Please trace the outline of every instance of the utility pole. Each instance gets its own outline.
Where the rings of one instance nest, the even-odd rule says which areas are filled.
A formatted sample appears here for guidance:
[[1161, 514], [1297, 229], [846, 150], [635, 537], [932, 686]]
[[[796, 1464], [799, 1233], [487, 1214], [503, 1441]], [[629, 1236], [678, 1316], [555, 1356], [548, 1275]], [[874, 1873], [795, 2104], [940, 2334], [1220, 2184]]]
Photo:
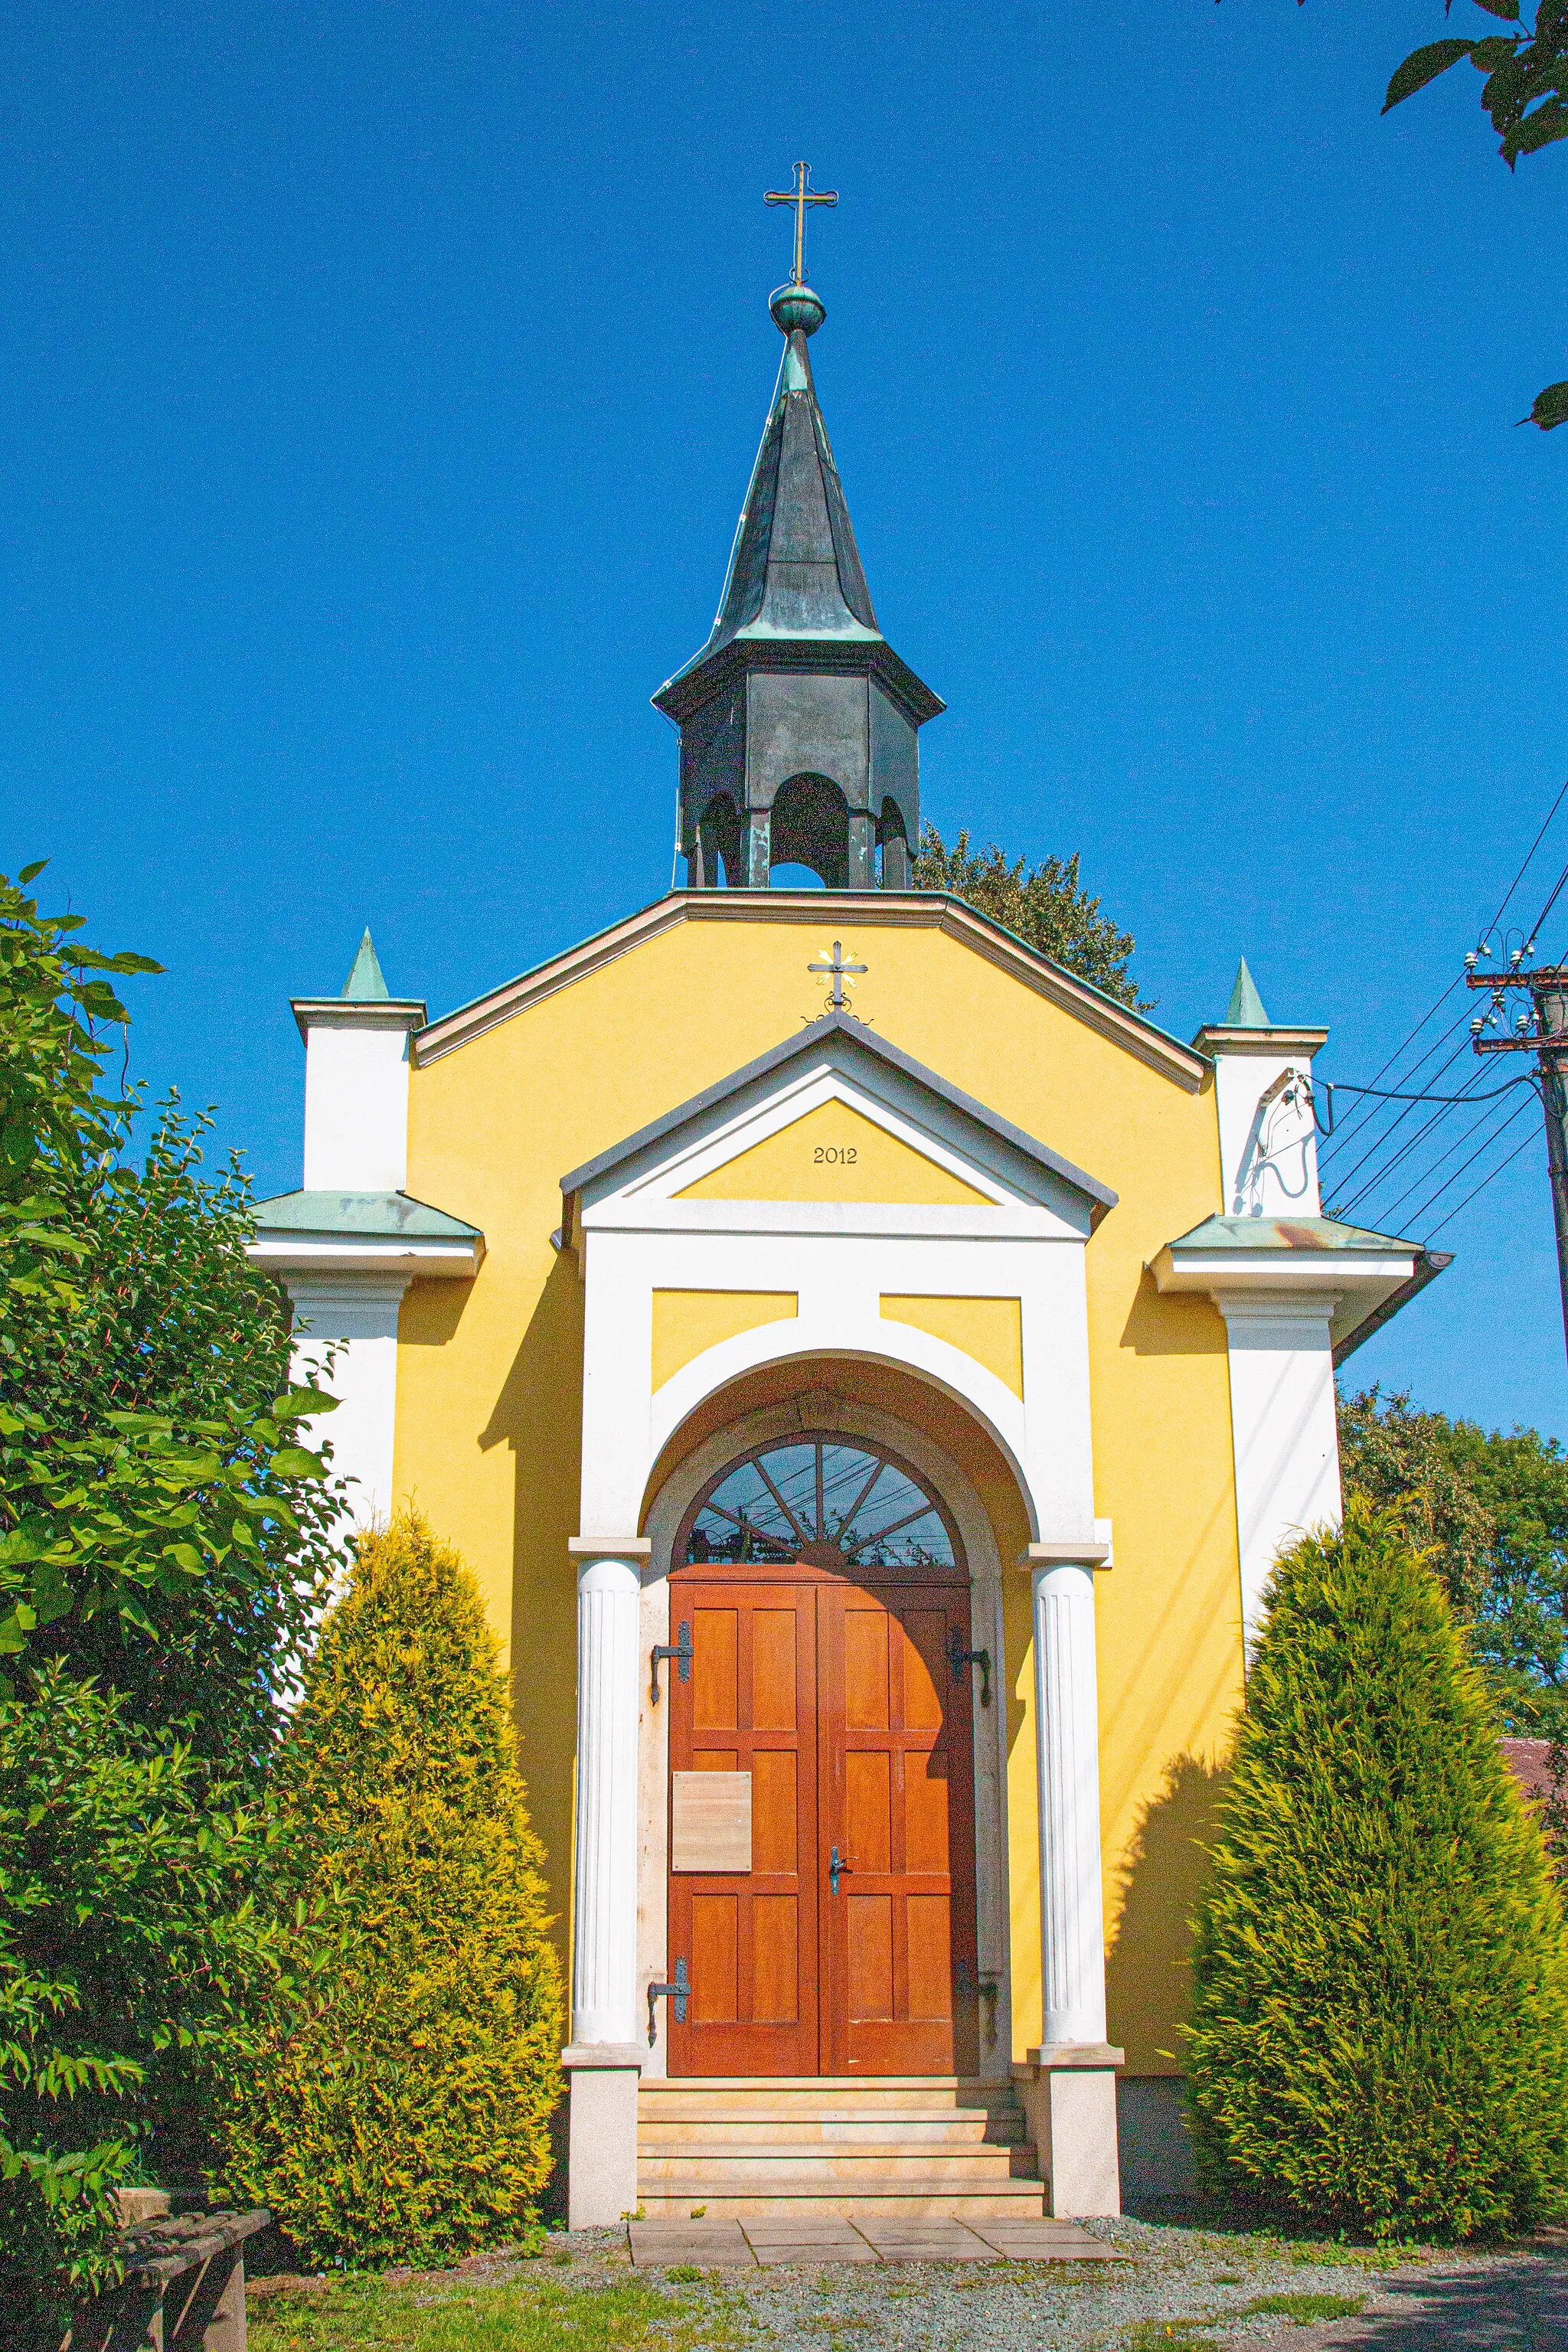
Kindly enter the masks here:
[[1473, 1047], [1478, 1055], [1531, 1052], [1537, 1055], [1539, 1092], [1542, 1102], [1566, 1345], [1568, 1341], [1568, 965], [1522, 969], [1525, 950], [1514, 950], [1506, 969], [1487, 973], [1478, 969], [1479, 956], [1474, 950], [1465, 956], [1467, 986], [1492, 992], [1492, 1018], [1503, 1010], [1505, 990], [1528, 989], [1533, 1001], [1533, 1013], [1516, 1016], [1514, 1035], [1489, 1038], [1484, 1035], [1489, 1015], [1474, 1018], [1470, 1024]]

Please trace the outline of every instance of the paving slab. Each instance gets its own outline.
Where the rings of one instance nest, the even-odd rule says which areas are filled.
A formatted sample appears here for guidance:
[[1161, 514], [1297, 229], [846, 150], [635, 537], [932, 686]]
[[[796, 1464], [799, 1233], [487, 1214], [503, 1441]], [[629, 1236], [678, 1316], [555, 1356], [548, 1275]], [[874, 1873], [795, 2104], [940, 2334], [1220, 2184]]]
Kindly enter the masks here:
[[955, 2220], [934, 2217], [888, 2218], [879, 2220], [868, 2217], [858, 2220], [857, 2228], [882, 2261], [993, 2261], [996, 2252], [969, 2226]]
[[632, 2263], [638, 2267], [691, 2263], [710, 2267], [753, 2267], [755, 2259], [737, 2221], [719, 2219], [681, 2221], [662, 2220], [627, 2224]]
[[1041, 2219], [978, 2220], [970, 2226], [998, 2254], [1012, 2260], [1126, 2262], [1131, 2258], [1124, 2250], [1098, 2239], [1073, 2222]]
[[874, 2263], [879, 2258], [871, 2246], [850, 2221], [836, 2217], [803, 2215], [795, 2218], [751, 2219], [741, 2224], [759, 2263], [765, 2267], [799, 2262]]

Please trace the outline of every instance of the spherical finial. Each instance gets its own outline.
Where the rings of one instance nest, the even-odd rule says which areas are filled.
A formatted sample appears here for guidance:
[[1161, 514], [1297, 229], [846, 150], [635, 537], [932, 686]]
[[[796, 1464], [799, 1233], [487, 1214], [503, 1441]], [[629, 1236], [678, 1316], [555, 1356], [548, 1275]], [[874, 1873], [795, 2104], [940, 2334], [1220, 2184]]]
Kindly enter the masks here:
[[820, 327], [826, 315], [826, 307], [819, 296], [807, 285], [792, 281], [777, 289], [770, 298], [770, 313], [781, 331], [787, 335], [797, 329], [809, 337]]

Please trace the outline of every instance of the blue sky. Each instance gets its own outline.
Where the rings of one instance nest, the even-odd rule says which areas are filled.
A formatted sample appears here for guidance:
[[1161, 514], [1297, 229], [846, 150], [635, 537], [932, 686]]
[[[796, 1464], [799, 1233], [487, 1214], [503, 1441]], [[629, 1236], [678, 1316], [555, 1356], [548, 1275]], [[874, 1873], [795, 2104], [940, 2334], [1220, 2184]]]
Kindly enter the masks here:
[[[647, 698], [705, 636], [777, 360], [764, 298], [786, 271], [787, 220], [760, 202], [803, 154], [842, 203], [814, 224], [812, 275], [830, 310], [813, 359], [881, 623], [951, 707], [923, 737], [926, 814], [1035, 855], [1080, 849], [1086, 879], [1138, 940], [1137, 974], [1177, 1034], [1220, 1013], [1243, 949], [1274, 1016], [1331, 1025], [1325, 1073], [1366, 1080], [1451, 979], [1568, 772], [1562, 582], [1568, 436], [1510, 429], [1542, 383], [1568, 373], [1567, 158], [1502, 167], [1468, 68], [1380, 121], [1382, 88], [1405, 50], [1446, 30], [1439, 0], [1155, 0], [1110, 15], [1079, 5], [37, 5], [0, 17], [0, 866], [41, 856], [97, 940], [157, 955], [170, 976], [136, 987], [133, 1070], [219, 1112], [265, 1192], [297, 1183], [302, 1062], [286, 997], [338, 988], [368, 920], [394, 988], [447, 1009], [660, 893], [671, 874], [674, 739]], [[1457, 1265], [1354, 1366], [1450, 1410], [1568, 1433], [1568, 1397], [1542, 1152], [1538, 1141], [1439, 1237]], [[1518, 902], [1532, 914], [1568, 854], [1565, 809]], [[1568, 952], [1568, 898], [1542, 942]]]

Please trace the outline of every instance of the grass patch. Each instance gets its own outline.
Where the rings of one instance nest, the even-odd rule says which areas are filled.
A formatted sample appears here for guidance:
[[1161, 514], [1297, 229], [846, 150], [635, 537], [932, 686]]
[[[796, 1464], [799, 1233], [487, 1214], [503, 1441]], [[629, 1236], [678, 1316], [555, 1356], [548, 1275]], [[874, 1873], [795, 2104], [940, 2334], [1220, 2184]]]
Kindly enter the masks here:
[[1284, 2315], [1300, 2324], [1319, 2324], [1358, 2315], [1364, 2308], [1365, 2297], [1304, 2292], [1284, 2292], [1255, 2298], [1246, 2306], [1247, 2314]]
[[542, 2280], [482, 2288], [428, 2281], [419, 2287], [388, 2287], [373, 2279], [346, 2281], [325, 2293], [272, 2297], [247, 2315], [251, 2352], [683, 2352], [733, 2341], [721, 2316], [633, 2280], [606, 2287], [574, 2289]]
[[1169, 2319], [1150, 2318], [1136, 2324], [1122, 2339], [1127, 2352], [1215, 2352], [1215, 2334], [1239, 2316], [1279, 2315], [1302, 2325], [1321, 2323], [1358, 2315], [1364, 2306], [1365, 2298], [1302, 2292], [1283, 2292], [1252, 2298], [1240, 2311], [1210, 2318], [1183, 2317]]

